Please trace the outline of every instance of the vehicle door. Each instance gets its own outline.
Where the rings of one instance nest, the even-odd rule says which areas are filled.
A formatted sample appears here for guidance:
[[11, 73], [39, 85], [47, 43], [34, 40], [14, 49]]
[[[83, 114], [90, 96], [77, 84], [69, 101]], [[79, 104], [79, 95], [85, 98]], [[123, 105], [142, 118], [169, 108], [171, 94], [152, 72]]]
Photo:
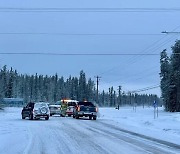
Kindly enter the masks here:
[[23, 113], [25, 116], [29, 116], [31, 113], [33, 109], [33, 104], [32, 103], [28, 103], [26, 107], [23, 109]]
[[29, 108], [28, 110], [29, 106], [29, 102], [24, 108], [23, 106], [22, 114], [27, 117], [28, 115], [29, 117], [29, 110], [28, 112]]

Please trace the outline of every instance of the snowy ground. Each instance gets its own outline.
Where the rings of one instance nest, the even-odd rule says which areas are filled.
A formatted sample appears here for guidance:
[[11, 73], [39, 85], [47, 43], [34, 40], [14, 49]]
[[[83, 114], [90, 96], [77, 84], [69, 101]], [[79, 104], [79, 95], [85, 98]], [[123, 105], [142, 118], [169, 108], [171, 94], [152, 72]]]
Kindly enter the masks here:
[[68, 154], [66, 153], [81, 154], [98, 154], [102, 153], [113, 154], [134, 154], [155, 153], [161, 154], [180, 153], [180, 113], [167, 113], [160, 109], [158, 118], [154, 120], [153, 108], [145, 108], [145, 109], [138, 107], [135, 112], [131, 107], [125, 107], [118, 110], [111, 108], [100, 108], [100, 117], [95, 121], [84, 118], [79, 120], [68, 117], [65, 118], [56, 116], [52, 117], [47, 121], [43, 120], [22, 120], [20, 113], [22, 108], [6, 108], [4, 112], [0, 111], [0, 153], [5, 154], [56, 154], [61, 153]]
[[116, 110], [112, 108], [101, 108], [100, 111], [101, 120], [102, 119], [106, 120], [106, 122], [112, 124], [112, 125], [116, 125], [124, 129], [156, 138], [164, 140], [175, 143], [176, 144], [180, 143], [180, 111], [179, 113], [175, 113], [165, 112], [163, 108], [158, 108], [158, 119], [157, 116], [157, 109], [155, 114], [156, 116], [154, 120], [154, 108], [152, 107], [145, 107], [143, 110], [143, 107], [137, 107], [136, 110], [137, 111], [133, 110], [133, 107], [122, 107], [124, 108], [120, 108], [120, 110]]

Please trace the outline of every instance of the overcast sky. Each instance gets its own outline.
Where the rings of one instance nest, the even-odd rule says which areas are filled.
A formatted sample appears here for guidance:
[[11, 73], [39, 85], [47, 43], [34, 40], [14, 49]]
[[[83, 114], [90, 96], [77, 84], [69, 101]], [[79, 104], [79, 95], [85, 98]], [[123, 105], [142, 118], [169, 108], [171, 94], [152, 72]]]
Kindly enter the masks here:
[[[175, 31], [180, 32], [180, 25], [179, 21], [180, 11], [169, 11], [164, 12], [160, 11], [140, 12], [17, 12], [11, 11], [3, 12], [2, 8], [162, 8], [178, 8], [180, 5], [180, 0], [120, 0], [61, 0], [33, 0], [29, 1], [21, 0], [0, 0], [0, 53], [15, 52], [22, 52], [27, 53], [31, 52], [54, 53], [88, 53], [86, 54], [103, 53], [109, 54], [140, 53], [146, 54], [155, 53], [160, 53], [164, 48], [168, 48], [170, 53], [170, 48], [180, 36], [178, 35], [171, 35], [161, 34], [162, 31]], [[80, 70], [84, 70], [87, 76], [95, 80], [94, 76], [101, 75], [100, 85], [100, 89], [108, 90], [108, 87], [113, 86], [116, 90], [120, 84], [124, 91], [139, 89], [159, 84], [160, 81], [159, 76], [160, 69], [159, 56], [136, 56], [132, 55], [106, 56], [58, 56], [36, 55], [0, 55], [0, 66], [6, 65], [18, 70], [19, 73], [25, 74], [34, 74], [53, 75], [56, 73], [61, 76], [67, 77], [70, 75], [75, 76], [79, 76]], [[160, 89], [157, 88], [146, 93], [155, 93], [160, 95]], [[95, 35], [60, 35], [60, 33], [67, 34], [97, 34]], [[34, 33], [32, 34], [9, 34], [7, 33]], [[98, 34], [119, 34], [117, 35], [96, 35]], [[38, 34], [36, 33], [49, 33], [47, 34]]]

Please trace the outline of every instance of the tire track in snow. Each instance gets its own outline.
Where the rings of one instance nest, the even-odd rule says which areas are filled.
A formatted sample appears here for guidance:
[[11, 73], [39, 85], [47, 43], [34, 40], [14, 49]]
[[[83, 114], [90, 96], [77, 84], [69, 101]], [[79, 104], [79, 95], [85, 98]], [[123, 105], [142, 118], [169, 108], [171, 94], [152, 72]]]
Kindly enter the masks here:
[[117, 142], [117, 138], [115, 138], [105, 133], [103, 134], [93, 129], [91, 129], [91, 125], [88, 125], [93, 121], [79, 119], [81, 120], [75, 120], [76, 124], [73, 128], [71, 123], [68, 123], [73, 121], [67, 121], [66, 124], [69, 127], [67, 128], [71, 128], [78, 134], [81, 136], [79, 137], [82, 141], [86, 140], [85, 145], [90, 145], [88, 146], [92, 148], [89, 148], [91, 152], [88, 153], [104, 153], [111, 154], [111, 153], [115, 154], [119, 154], [119, 153], [123, 154], [127, 154], [129, 150], [134, 151], [133, 154], [140, 154], [140, 153], [144, 154], [145, 152], [145, 151], [139, 148], [130, 146], [126, 143], [128, 142]]
[[130, 131], [124, 129], [118, 128], [120, 127], [115, 126], [105, 123], [101, 122], [102, 124], [107, 126], [108, 127], [112, 128], [125, 133], [135, 136], [145, 139], [155, 142], [160, 143], [158, 144], [163, 144], [164, 145], [175, 149], [180, 150], [180, 145], [178, 144], [173, 143], [166, 141], [158, 139], [144, 135]]
[[[146, 138], [141, 137], [141, 133], [140, 136], [137, 136], [136, 133], [132, 132], [131, 133], [127, 133], [125, 129], [125, 132], [120, 130], [122, 129], [121, 128], [108, 124], [101, 122], [99, 122], [95, 124], [95, 125], [91, 123], [91, 127], [92, 131], [94, 131], [98, 133], [101, 133], [110, 137], [111, 136], [115, 138], [119, 139], [131, 144], [131, 145], [136, 146], [140, 148], [145, 150], [145, 151], [149, 153], [166, 154], [173, 154], [177, 152], [179, 150], [173, 147], [168, 146], [158, 142], [155, 140], [147, 140], [149, 139], [148, 137]], [[166, 150], [163, 149], [165, 148]], [[111, 132], [110, 130], [111, 128]], [[97, 126], [98, 125], [100, 126]]]
[[33, 140], [33, 136], [31, 131], [29, 127], [27, 127], [28, 134], [29, 140], [27, 145], [24, 151], [23, 150], [23, 154], [29, 154], [30, 149], [32, 145]]
[[[70, 136], [70, 138], [74, 138], [73, 142], [76, 142], [76, 144], [79, 148], [80, 149], [85, 148], [83, 149], [87, 149], [81, 153], [90, 154], [95, 153], [99, 153], [108, 154], [113, 152], [111, 151], [109, 151], [103, 147], [97, 144], [95, 140], [90, 136], [86, 133], [88, 132], [83, 132], [83, 128], [81, 126], [81, 130], [78, 129], [74, 127], [73, 128], [71, 124], [65, 123], [66, 127], [68, 131], [66, 131], [66, 134]], [[76, 135], [76, 136], [73, 135], [77, 134]]]

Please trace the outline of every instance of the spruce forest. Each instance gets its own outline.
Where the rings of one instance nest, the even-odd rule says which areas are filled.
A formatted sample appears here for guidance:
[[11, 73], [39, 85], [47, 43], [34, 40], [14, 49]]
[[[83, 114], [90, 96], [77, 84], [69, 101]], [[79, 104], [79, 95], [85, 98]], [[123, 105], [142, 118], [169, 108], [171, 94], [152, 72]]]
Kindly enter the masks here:
[[74, 77], [70, 76], [65, 80], [63, 76], [59, 77], [58, 74], [51, 76], [46, 75], [46, 76], [36, 74], [34, 75], [26, 75], [28, 74], [23, 75], [18, 73], [17, 70], [13, 70], [13, 68], [7, 69], [7, 66], [3, 66], [0, 72], [0, 99], [5, 98], [23, 98], [25, 104], [31, 101], [44, 101], [52, 103], [65, 98], [70, 99], [80, 100], [78, 101], [87, 100], [96, 103], [100, 106], [107, 106], [114, 107], [118, 105], [122, 106], [123, 105], [134, 105], [132, 104], [141, 105], [146, 105], [151, 106], [154, 100], [160, 101], [156, 95], [140, 94], [134, 94], [126, 93], [119, 88], [116, 92], [115, 87], [110, 87], [107, 92], [103, 91], [99, 93], [98, 101], [96, 101], [97, 97], [97, 92], [95, 82], [90, 78], [87, 79], [85, 73], [82, 71], [80, 71], [79, 77]]

